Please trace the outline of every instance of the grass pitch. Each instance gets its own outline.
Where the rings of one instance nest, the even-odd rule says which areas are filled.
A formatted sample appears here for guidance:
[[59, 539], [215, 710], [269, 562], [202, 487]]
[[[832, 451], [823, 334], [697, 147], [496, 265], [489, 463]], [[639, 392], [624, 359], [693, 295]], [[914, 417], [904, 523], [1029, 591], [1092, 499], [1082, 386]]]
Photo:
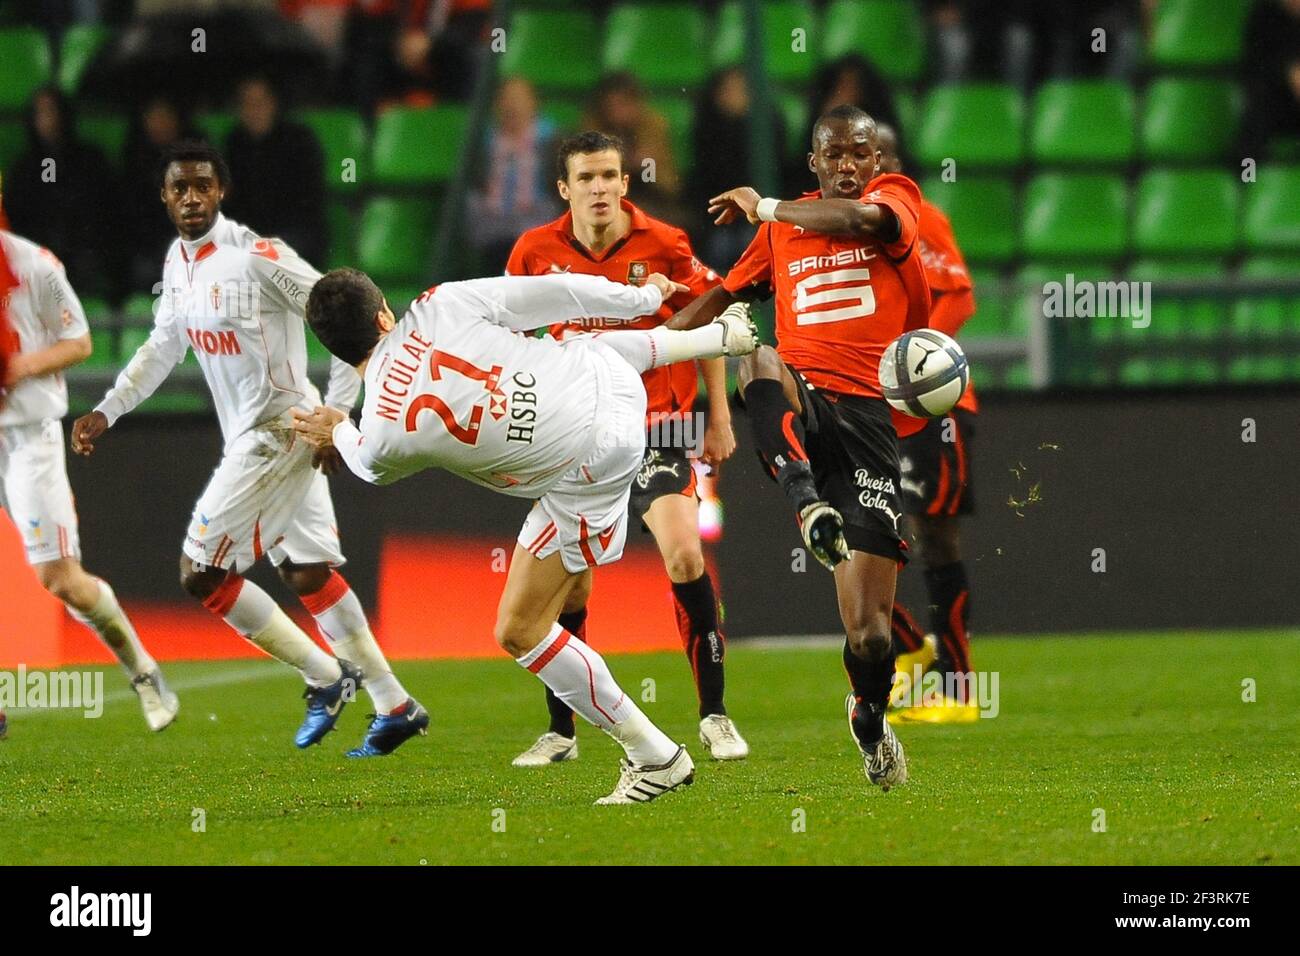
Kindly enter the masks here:
[[[598, 731], [579, 723], [580, 760], [539, 770], [515, 770], [508, 761], [546, 727], [540, 684], [510, 661], [402, 662], [398, 674], [434, 717], [429, 737], [410, 742], [390, 758], [354, 762], [342, 756], [363, 734], [368, 698], [351, 705], [323, 746], [299, 753], [290, 740], [302, 714], [297, 677], [273, 662], [170, 664], [165, 670], [182, 699], [181, 718], [162, 735], [149, 735], [119, 671], [105, 674], [109, 703], [97, 721], [69, 711], [11, 711], [10, 739], [0, 742], [0, 864], [206, 864], [869, 863], [1300, 864], [1300, 636], [1293, 631], [976, 640], [976, 665], [999, 674], [999, 716], [966, 726], [902, 726], [912, 781], [886, 795], [867, 785], [843, 718], [845, 683], [837, 647], [770, 649], [734, 644], [728, 651], [728, 707], [754, 751], [747, 762], [719, 765], [706, 759], [697, 738], [694, 694], [685, 660], [671, 654], [611, 658], [614, 675], [637, 698], [652, 678], [656, 700], [642, 706], [667, 731], [688, 745], [697, 763], [696, 784], [643, 807], [593, 807], [617, 780], [618, 748]], [[1256, 702], [1242, 701], [1246, 678], [1254, 679]]]

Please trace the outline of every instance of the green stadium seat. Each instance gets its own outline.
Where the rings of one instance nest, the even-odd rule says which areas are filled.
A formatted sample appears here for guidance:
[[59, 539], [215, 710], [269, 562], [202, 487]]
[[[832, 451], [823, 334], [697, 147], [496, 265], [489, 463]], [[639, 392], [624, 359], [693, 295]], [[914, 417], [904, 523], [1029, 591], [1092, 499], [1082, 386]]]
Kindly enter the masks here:
[[958, 338], [962, 340], [1000, 337], [1007, 334], [1007, 298], [1004, 284], [996, 272], [972, 269], [977, 312], [965, 322], [959, 331]]
[[53, 70], [51, 53], [44, 32], [32, 27], [17, 27], [0, 30], [0, 113], [17, 113], [25, 110], [33, 93], [51, 81]]
[[1175, 171], [1154, 169], [1141, 177], [1136, 188], [1133, 222], [1133, 248], [1142, 255], [1171, 255], [1226, 254], [1236, 248], [1240, 181], [1233, 173], [1214, 170]]
[[[121, 308], [122, 322], [125, 327], [144, 327], [146, 339], [148, 332], [154, 321], [154, 311], [157, 300], [154, 296], [147, 294], [133, 294], [126, 299]], [[129, 357], [130, 352], [127, 351], [123, 342], [123, 354]]]
[[[1134, 329], [1131, 323], [1125, 323], [1125, 334], [1131, 338], [1180, 339], [1209, 340], [1223, 335], [1228, 323], [1228, 299], [1210, 294], [1198, 297], [1173, 297], [1152, 289], [1151, 325], [1145, 329]], [[1227, 274], [1223, 261], [1207, 259], [1168, 260], [1138, 259], [1128, 269], [1128, 280], [1139, 282], [1154, 282], [1223, 279]]]
[[541, 107], [540, 111], [542, 116], [554, 124], [560, 133], [565, 133], [577, 131], [581, 124], [584, 111], [583, 106], [578, 102], [570, 100], [557, 100], [548, 102]]
[[64, 32], [60, 45], [58, 75], [58, 83], [63, 92], [73, 97], [79, 90], [83, 75], [111, 34], [111, 29], [97, 24], [74, 24]]
[[1148, 51], [1150, 63], [1163, 68], [1195, 68], [1229, 65], [1240, 58], [1245, 21], [1253, 0], [1160, 0], [1154, 7]]
[[1119, 382], [1123, 385], [1130, 387], [1150, 387], [1158, 383], [1156, 361], [1151, 358], [1143, 356], [1126, 359], [1120, 367]]
[[1181, 371], [1181, 381], [1188, 384], [1197, 385], [1210, 385], [1217, 384], [1221, 377], [1218, 363], [1211, 359], [1204, 357], [1192, 357], [1183, 361]]
[[201, 386], [196, 391], [161, 391], [156, 393], [140, 405], [135, 414], [168, 415], [191, 415], [208, 413], [211, 409], [211, 401], [208, 393]]
[[936, 86], [925, 98], [919, 135], [913, 139], [912, 147], [919, 160], [929, 166], [936, 166], [948, 157], [956, 160], [960, 177], [964, 166], [1005, 168], [1020, 164], [1024, 155], [1024, 104], [1019, 94], [1009, 86], [994, 84]]
[[624, 3], [613, 6], [606, 19], [601, 62], [604, 72], [625, 71], [632, 73], [648, 86], [660, 88], [692, 88], [703, 82], [707, 70], [705, 14], [693, 3]]
[[214, 111], [197, 115], [194, 122], [208, 142], [219, 149], [224, 150], [227, 138], [238, 122], [237, 116], [233, 112], [225, 111]]
[[940, 208], [949, 218], [961, 250], [969, 263], [1007, 263], [1015, 257], [1017, 246], [1014, 185], [1009, 179], [975, 175], [959, 176], [952, 183], [933, 178], [924, 182], [923, 189], [926, 198]]
[[458, 105], [445, 105], [432, 108], [397, 107], [380, 114], [376, 125], [373, 142], [374, 179], [381, 185], [411, 186], [447, 180], [454, 174], [467, 124], [467, 109]]
[[1258, 168], [1255, 182], [1245, 184], [1244, 240], [1248, 248], [1255, 251], [1300, 251], [1300, 166], [1269, 166]]
[[1007, 367], [1001, 382], [1002, 387], [1008, 390], [1021, 391], [1031, 390], [1033, 385], [1031, 372], [1027, 360], [1018, 360]]
[[[1118, 279], [1116, 272], [1105, 264], [1094, 261], [1081, 263], [1059, 263], [1035, 262], [1022, 267], [1016, 274], [1014, 286], [1014, 300], [1008, 311], [1008, 333], [1025, 339], [1035, 323], [1043, 320], [1058, 324], [1058, 328], [1085, 328], [1091, 341], [1104, 342], [1116, 340], [1129, 320], [1116, 316], [1069, 316], [1074, 304], [1066, 300], [1073, 288], [1075, 303], [1079, 298], [1077, 288], [1070, 285], [1070, 275], [1076, 284], [1083, 281], [1098, 283]], [[1060, 286], [1058, 303], [1062, 314], [1048, 316], [1045, 311], [1050, 305], [1046, 297], [1052, 282]]]
[[[806, 82], [811, 78], [816, 62], [813, 44], [817, 35], [817, 17], [811, 3], [801, 0], [769, 0], [761, 5], [764, 63], [770, 79], [779, 82]], [[732, 0], [721, 8], [715, 26], [715, 38], [711, 51], [711, 65], [716, 69], [742, 64], [746, 58], [746, 40], [745, 3]], [[803, 30], [804, 47], [802, 51], [793, 50], [795, 29]]]
[[1234, 83], [1217, 79], [1164, 77], [1154, 81], [1147, 89], [1142, 113], [1140, 153], [1146, 161], [1175, 161], [1206, 162], [1226, 155], [1235, 141], [1240, 104], [1239, 90]]
[[1062, 163], [1115, 164], [1128, 162], [1134, 153], [1136, 105], [1132, 90], [1127, 84], [1108, 80], [1049, 81], [1038, 88], [1033, 99], [1033, 117], [1029, 140], [1031, 157], [1038, 163], [1047, 164]]
[[917, 129], [920, 107], [917, 96], [909, 90], [898, 89], [893, 91], [894, 106], [898, 119], [904, 133], [910, 133]]
[[1039, 174], [1030, 181], [1025, 190], [1022, 203], [1022, 250], [1030, 256], [1055, 259], [1082, 257], [1097, 259], [1116, 257], [1124, 251], [1127, 227], [1127, 189], [1122, 177], [1096, 173]]
[[916, 4], [907, 0], [833, 0], [824, 10], [822, 54], [824, 59], [832, 60], [851, 53], [865, 54], [889, 80], [911, 83], [920, 80], [925, 64], [926, 40], [924, 24]]
[[[323, 151], [325, 182], [329, 190], [343, 193], [355, 191], [366, 175], [367, 151], [367, 131], [361, 118], [355, 111], [336, 109], [317, 109], [302, 112], [298, 118], [313, 131], [320, 142]], [[346, 160], [351, 160], [351, 182], [344, 179]]]
[[506, 49], [501, 59], [500, 70], [502, 76], [520, 75], [528, 79], [538, 88], [582, 92], [589, 90], [598, 79], [599, 69], [592, 53], [599, 48], [599, 34], [597, 18], [586, 10], [556, 10], [527, 9], [518, 11], [512, 16], [506, 37]]
[[93, 370], [113, 370], [119, 367], [116, 345], [117, 332], [111, 328], [95, 328], [92, 321], [91, 339], [92, 343], [92, 355], [78, 367]]
[[[1231, 336], [1244, 339], [1275, 338], [1290, 334], [1300, 335], [1300, 291], [1289, 294], [1242, 294], [1233, 305], [1230, 328]], [[1272, 279], [1296, 281], [1300, 277], [1300, 261], [1283, 258], [1260, 257], [1247, 260], [1238, 272], [1242, 279]]]
[[330, 269], [355, 265], [355, 239], [357, 227], [357, 217], [346, 203], [332, 202], [327, 206], [327, 218], [330, 237], [328, 264]]
[[25, 148], [27, 140], [26, 130], [21, 120], [0, 120], [0, 171], [7, 171]]
[[431, 242], [436, 228], [434, 203], [426, 201], [382, 197], [370, 200], [363, 211], [357, 239], [358, 267], [370, 274], [379, 282], [416, 283], [428, 275]]
[[1249, 385], [1268, 384], [1284, 381], [1290, 378], [1287, 359], [1280, 355], [1267, 355], [1263, 356], [1244, 356], [1236, 358], [1229, 363], [1227, 378], [1230, 382]]
[[128, 120], [123, 115], [80, 115], [77, 120], [77, 129], [80, 136], [103, 151], [109, 162], [116, 168], [121, 169], [124, 162], [125, 143], [128, 131]]
[[[650, 106], [661, 113], [668, 121], [671, 143], [679, 174], [684, 176], [692, 161], [692, 151], [691, 126], [695, 112], [693, 101], [684, 97], [663, 96], [652, 98]], [[641, 174], [638, 170], [633, 170], [634, 180]]]
[[783, 90], [776, 95], [776, 101], [784, 119], [786, 135], [786, 150], [792, 156], [799, 156], [809, 152], [809, 137], [808, 102], [807, 97], [797, 91]]

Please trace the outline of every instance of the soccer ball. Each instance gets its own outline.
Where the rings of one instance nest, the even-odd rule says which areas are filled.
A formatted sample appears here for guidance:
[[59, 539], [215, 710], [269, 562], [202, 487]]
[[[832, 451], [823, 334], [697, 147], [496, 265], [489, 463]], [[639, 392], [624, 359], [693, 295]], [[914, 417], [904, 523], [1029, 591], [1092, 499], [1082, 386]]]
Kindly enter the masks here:
[[969, 380], [968, 360], [956, 341], [944, 333], [931, 329], [920, 329], [905, 333], [887, 346], [880, 361], [878, 377], [885, 399], [898, 411], [920, 418], [937, 417], [947, 414], [964, 394]]

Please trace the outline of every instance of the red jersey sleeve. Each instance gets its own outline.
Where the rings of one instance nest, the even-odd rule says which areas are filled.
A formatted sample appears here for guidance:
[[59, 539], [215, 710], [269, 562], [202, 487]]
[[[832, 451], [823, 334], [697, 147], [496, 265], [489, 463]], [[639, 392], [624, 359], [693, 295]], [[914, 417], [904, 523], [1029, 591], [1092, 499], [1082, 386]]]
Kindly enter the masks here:
[[896, 241], [883, 245], [886, 254], [897, 261], [906, 257], [912, 250], [917, 239], [921, 204], [920, 190], [912, 180], [898, 174], [884, 174], [873, 180], [868, 191], [862, 197], [862, 201], [879, 205], [889, 209], [899, 221], [900, 235]]
[[523, 276], [531, 274], [527, 262], [527, 255], [529, 244], [526, 232], [517, 240], [512, 249], [505, 268], [505, 274], [512, 276]]
[[770, 296], [773, 284], [772, 239], [772, 223], [763, 222], [759, 227], [752, 241], [741, 257], [728, 273], [722, 284], [727, 291], [741, 299], [764, 298]]

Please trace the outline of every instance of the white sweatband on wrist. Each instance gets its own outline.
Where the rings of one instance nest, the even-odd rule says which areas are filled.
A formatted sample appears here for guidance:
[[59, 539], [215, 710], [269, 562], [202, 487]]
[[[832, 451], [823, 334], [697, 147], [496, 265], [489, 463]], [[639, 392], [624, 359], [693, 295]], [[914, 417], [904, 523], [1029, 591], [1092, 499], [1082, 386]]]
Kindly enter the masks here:
[[761, 198], [756, 205], [756, 214], [759, 220], [765, 222], [772, 222], [776, 221], [776, 209], [781, 200], [769, 197], [767, 198]]

